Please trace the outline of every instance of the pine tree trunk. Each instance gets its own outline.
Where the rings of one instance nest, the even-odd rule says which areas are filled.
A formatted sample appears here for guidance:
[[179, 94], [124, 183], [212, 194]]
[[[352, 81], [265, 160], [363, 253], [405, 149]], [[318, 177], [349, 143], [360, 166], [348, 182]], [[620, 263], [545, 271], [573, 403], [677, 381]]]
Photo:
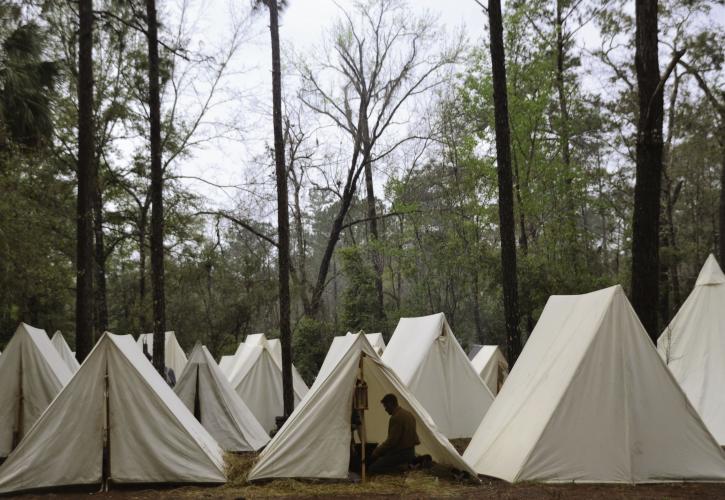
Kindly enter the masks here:
[[278, 208], [278, 254], [280, 325], [280, 338], [282, 350], [282, 374], [284, 413], [284, 417], [288, 417], [292, 413], [294, 406], [291, 365], [292, 365], [292, 356], [290, 313], [290, 299], [289, 276], [290, 272], [289, 251], [289, 224], [287, 178], [282, 123], [281, 72], [277, 0], [272, 0], [267, 3], [270, 15], [270, 28], [272, 55], [273, 122]]
[[147, 212], [145, 208], [141, 207], [141, 212], [139, 220], [138, 234], [139, 240], [139, 259], [138, 292], [138, 303], [139, 307], [138, 312], [139, 328], [144, 333], [148, 332], [147, 326], [146, 305], [146, 239], [147, 217]]
[[76, 358], [81, 364], [92, 348], [93, 326], [93, 280], [94, 266], [93, 243], [93, 202], [95, 186], [93, 103], [94, 98], [93, 79], [93, 0], [79, 0], [79, 42], [78, 87], [79, 120], [78, 127], [78, 162], [77, 235], [76, 276]]
[[[673, 192], [671, 179], [668, 171], [674, 163], [673, 140], [676, 115], [676, 107], [680, 78], [675, 70], [673, 86], [669, 106], [667, 138], [664, 151], [666, 162], [663, 166], [663, 176], [666, 183], [665, 202], [667, 230], [663, 238], [663, 248], [669, 248], [669, 268], [661, 272], [668, 277], [668, 281], [662, 284], [670, 287], [662, 289], [663, 298], [661, 303], [667, 303], [669, 308], [663, 318], [663, 325], [668, 324], [673, 312], [681, 306], [678, 265], [678, 252], [674, 219], [674, 207], [682, 187], [682, 181], [677, 183]], [[670, 290], [672, 290], [672, 300], [670, 300]], [[667, 266], [663, 264], [663, 268]]]
[[564, 0], [556, 0], [556, 63], [557, 67], [556, 76], [556, 81], [559, 109], [559, 127], [561, 158], [565, 173], [566, 195], [566, 204], [567, 208], [565, 228], [567, 233], [566, 240], [568, 247], [565, 251], [567, 258], [572, 265], [576, 266], [579, 254], [577, 247], [576, 209], [574, 191], [574, 174], [571, 163], [570, 142], [570, 121], [565, 82], [565, 66], [566, 50], [564, 36]]
[[521, 350], [519, 324], [515, 229], [509, 119], [508, 111], [502, 17], [500, 0], [489, 0], [488, 7], [490, 34], [490, 47], [492, 70], [498, 181], [500, 234], [501, 238], [501, 245], [503, 297], [507, 339], [507, 345], [509, 366], [512, 368]]
[[160, 119], [160, 93], [159, 70], [158, 35], [158, 26], [155, 0], [146, 0], [149, 71], [149, 105], [150, 127], [151, 169], [151, 260], [153, 306], [153, 365], [163, 378], [165, 375], [165, 329], [164, 254], [163, 168], [162, 161]]
[[99, 335], [108, 330], [108, 315], [107, 300], [106, 277], [106, 262], [105, 247], [103, 229], [103, 204], [102, 195], [99, 182], [95, 191], [94, 208], [95, 259], [95, 266], [96, 270], [95, 297], [96, 306], [95, 325], [96, 334]]
[[631, 292], [632, 304], [646, 330], [654, 341], [658, 335], [659, 265], [659, 232], [661, 193], [663, 140], [662, 135], [663, 111], [663, 93], [657, 89], [660, 78], [658, 55], [657, 0], [636, 0], [636, 45], [635, 62], [638, 84], [639, 112], [636, 147], [636, 174], [632, 242], [632, 277]]
[[563, 0], [556, 0], [556, 51], [557, 75], [556, 80], [560, 117], [560, 141], [562, 162], [566, 168], [567, 178], [567, 183], [571, 185], [570, 158], [569, 129], [569, 120], [568, 107], [565, 88], [564, 68], [565, 48], [563, 30]]

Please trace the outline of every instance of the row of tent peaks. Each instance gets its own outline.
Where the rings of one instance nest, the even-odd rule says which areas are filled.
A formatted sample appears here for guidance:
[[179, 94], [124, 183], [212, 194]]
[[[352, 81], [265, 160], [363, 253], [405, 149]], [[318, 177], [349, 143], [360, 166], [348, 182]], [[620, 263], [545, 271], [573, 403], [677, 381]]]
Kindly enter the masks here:
[[[250, 473], [249, 480], [283, 477], [345, 478], [348, 474], [351, 400], [355, 381], [364, 376], [373, 402], [390, 392], [417, 417], [421, 442], [417, 451], [430, 454], [436, 462], [476, 475], [519, 481], [636, 483], [681, 480], [725, 481], [721, 407], [725, 408], [721, 388], [725, 378], [725, 308], [725, 276], [711, 255], [700, 273], [695, 288], [655, 346], [649, 338], [619, 285], [583, 295], [550, 297], [518, 361], [498, 393], [484, 381], [455, 338], [443, 314], [401, 319], [382, 356], [366, 335], [352, 334], [335, 338], [310, 390], [299, 377], [295, 411], [270, 441], [268, 416], [279, 415], [279, 409], [258, 418], [250, 408], [280, 396], [271, 380], [279, 379], [281, 356], [275, 340], [250, 335], [234, 356], [220, 367], [202, 345], [195, 346], [173, 392], [158, 375], [131, 336], [104, 335], [74, 376], [44, 332], [22, 324], [0, 358], [0, 378], [6, 382], [19, 374], [22, 383], [0, 392], [0, 429], [0, 453], [14, 449], [0, 470], [0, 493], [64, 485], [95, 484], [108, 478], [113, 482], [219, 483], [224, 481], [222, 449], [264, 449]], [[387, 418], [382, 409], [371, 403], [366, 419], [370, 440], [379, 442], [385, 437]], [[463, 457], [451, 446], [450, 438], [472, 437]], [[109, 471], [99, 459], [102, 443], [109, 443]]]

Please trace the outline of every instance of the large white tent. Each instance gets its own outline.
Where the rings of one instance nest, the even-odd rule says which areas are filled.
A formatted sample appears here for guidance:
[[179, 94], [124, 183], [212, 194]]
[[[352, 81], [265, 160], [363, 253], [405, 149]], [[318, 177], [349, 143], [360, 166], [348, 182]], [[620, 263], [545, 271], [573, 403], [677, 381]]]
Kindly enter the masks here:
[[[274, 342], [269, 342], [264, 334], [254, 334], [248, 336], [244, 343], [240, 345], [235, 355], [235, 363], [229, 378], [232, 386], [254, 414], [267, 433], [276, 427], [275, 417], [283, 415], [282, 373], [281, 354]], [[297, 372], [293, 368], [293, 386], [294, 404], [297, 405], [307, 392], [308, 388]]]
[[28, 431], [66, 383], [70, 380], [72, 374], [52, 344], [46, 332], [21, 322], [0, 359], [0, 457], [5, 457]]
[[80, 366], [73, 352], [68, 345], [60, 331], [56, 331], [52, 337], [51, 342], [69, 369], [71, 373], [75, 373]]
[[478, 473], [510, 481], [646, 483], [688, 480], [725, 481], [725, 454], [711, 435], [659, 356], [619, 285], [584, 295], [550, 297], [535, 328], [503, 387], [463, 455]]
[[[183, 350], [179, 344], [173, 331], [166, 331], [165, 338], [164, 354], [166, 368], [172, 368], [177, 379], [182, 372], [187, 362], [187, 358]], [[149, 355], [153, 356], [153, 333], [140, 334], [137, 342], [138, 346], [143, 349], [144, 344]]]
[[430, 316], [411, 318], [401, 318], [381, 359], [394, 370], [432, 417], [440, 431], [448, 438], [470, 438], [495, 398], [488, 387], [474, 370], [465, 353], [453, 334], [442, 312]]
[[508, 363], [498, 345], [482, 345], [471, 361], [474, 369], [484, 381], [494, 395], [498, 394], [500, 388], [508, 375], [509, 368]]
[[437, 463], [475, 474], [449, 442], [437, 429], [432, 419], [391, 369], [386, 366], [363, 334], [335, 337], [316, 381], [307, 395], [261, 454], [258, 461], [249, 474], [249, 480], [286, 477], [347, 479], [350, 458], [352, 398], [356, 382], [360, 376], [360, 366], [368, 389], [369, 408], [365, 413], [367, 442], [382, 442], [386, 438], [389, 418], [379, 402], [386, 393], [395, 394], [401, 406], [413, 413], [417, 422], [417, 432], [421, 442], [415, 451], [430, 454]]
[[712, 253], [706, 261], [698, 277], [693, 290], [671, 322], [658, 339], [658, 349], [673, 375], [716, 439], [721, 445], [725, 445], [725, 277]]
[[[366, 333], [365, 335], [368, 341], [375, 350], [378, 355], [382, 355], [386, 347], [386, 345], [382, 333]], [[347, 332], [347, 335], [355, 335], [351, 332]]]
[[184, 370], [180, 376], [174, 390], [181, 400], [216, 440], [223, 449], [234, 452], [255, 451], [263, 447], [270, 439], [251, 411], [234, 390], [207, 349], [198, 343], [191, 354]]
[[98, 484], [107, 479], [111, 484], [146, 483], [225, 483], [223, 451], [168, 386], [134, 343], [131, 335], [119, 336], [105, 333], [72, 379], [63, 389], [0, 469], [0, 493], [61, 486]]

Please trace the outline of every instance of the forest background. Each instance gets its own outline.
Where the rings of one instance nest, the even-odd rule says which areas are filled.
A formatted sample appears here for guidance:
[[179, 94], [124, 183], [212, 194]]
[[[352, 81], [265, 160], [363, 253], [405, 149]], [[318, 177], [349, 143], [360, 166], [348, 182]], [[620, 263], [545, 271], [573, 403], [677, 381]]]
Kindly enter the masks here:
[[[315, 375], [333, 336], [359, 330], [391, 334], [400, 317], [443, 312], [462, 345], [505, 343], [491, 73], [485, 13], [471, 0], [463, 26], [452, 24], [452, 14], [426, 11], [416, 2], [380, 0], [372, 2], [339, 2], [308, 23], [305, 44], [285, 41], [285, 21], [299, 14], [292, 0], [281, 16], [284, 140], [289, 191], [291, 254], [291, 311], [295, 365], [309, 382]], [[159, 1], [165, 225], [166, 323], [187, 350], [199, 339], [217, 356], [232, 353], [249, 332], [278, 336], [276, 202], [265, 19], [248, 2]], [[633, 5], [623, 1], [506, 1], [504, 23], [513, 173], [521, 330], [525, 340], [550, 294], [583, 293], [618, 283], [630, 285], [637, 107]], [[64, 334], [73, 346], [75, 308], [78, 15], [71, 2], [1, 1], [0, 15], [0, 347], [8, 341], [19, 321]], [[153, 330], [149, 260], [151, 215], [147, 49], [133, 1], [97, 0], [94, 4], [95, 162], [99, 177], [94, 199], [94, 331], [137, 334]], [[686, 297], [707, 254], [715, 253], [722, 263], [723, 180], [725, 176], [725, 9], [720, 1], [679, 1], [660, 3], [659, 40], [661, 68], [685, 49], [664, 87], [664, 167], [661, 200], [659, 324], [663, 329]]]

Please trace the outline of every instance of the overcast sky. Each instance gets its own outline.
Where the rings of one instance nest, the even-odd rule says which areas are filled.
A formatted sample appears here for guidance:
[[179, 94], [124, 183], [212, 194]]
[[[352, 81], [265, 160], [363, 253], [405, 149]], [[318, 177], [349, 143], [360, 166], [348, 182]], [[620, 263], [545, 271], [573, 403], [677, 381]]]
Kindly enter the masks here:
[[[232, 61], [230, 75], [224, 82], [225, 93], [233, 92], [237, 96], [216, 107], [210, 117], [216, 121], [238, 121], [243, 130], [239, 140], [216, 140], [194, 150], [193, 155], [178, 162], [175, 170], [184, 175], [201, 177], [217, 184], [241, 186], [254, 174], [253, 157], [262, 153], [265, 145], [272, 142], [272, 127], [269, 111], [271, 107], [271, 61], [267, 11], [262, 10], [243, 26], [244, 40]], [[310, 54], [320, 43], [324, 34], [340, 15], [340, 9], [352, 10], [353, 0], [289, 0], [288, 7], [281, 17], [280, 34], [283, 51], [283, 78], [290, 78], [289, 58], [291, 53]], [[247, 0], [168, 0], [165, 13], [171, 20], [178, 16], [177, 6], [184, 3], [190, 5], [186, 15], [193, 46], [205, 51], [223, 47], [233, 24], [249, 13]], [[438, 18], [449, 34], [462, 29], [470, 43], [484, 43], [483, 38], [487, 33], [485, 15], [473, 0], [408, 0], [408, 4], [419, 16], [425, 11]], [[244, 191], [235, 188], [219, 189], [197, 181], [188, 180], [191, 188], [208, 198], [210, 204], [230, 208], [244, 195]], [[593, 48], [592, 44], [598, 44], [596, 30], [589, 25], [577, 33], [577, 43]], [[607, 82], [585, 74], [590, 68], [585, 60], [581, 71], [585, 77], [582, 84], [596, 92], [602, 91]], [[725, 24], [725, 8], [716, 8], [709, 21], [721, 25]], [[271, 175], [272, 169], [261, 174]]]
[[[189, 176], [198, 176], [215, 183], [225, 185], [241, 185], [253, 174], [250, 170], [252, 156], [262, 153], [265, 143], [272, 141], [272, 121], [264, 116], [271, 107], [271, 59], [267, 12], [262, 10], [244, 29], [244, 41], [235, 55], [232, 75], [225, 82], [225, 89], [240, 94], [239, 102], [224, 104], [213, 111], [214, 120], [227, 119], [231, 116], [240, 116], [240, 125], [244, 126], [241, 141], [216, 140], [194, 150], [193, 155], [177, 163], [177, 172]], [[288, 8], [281, 15], [280, 36], [284, 54], [309, 54], [319, 45], [326, 30], [330, 28], [339, 16], [341, 8], [351, 10], [354, 0], [290, 0]], [[244, 0], [171, 0], [167, 5], [167, 14], [177, 16], [176, 6], [184, 1], [188, 3], [187, 18], [193, 38], [192, 46], [206, 50], [223, 46], [232, 30], [231, 26], [245, 16]], [[408, 4], [420, 14], [427, 10], [450, 34], [462, 30], [470, 41], [476, 41], [484, 34], [485, 16], [473, 0], [411, 0]], [[211, 204], [230, 208], [244, 192], [233, 188], [219, 189], [189, 179], [190, 186], [208, 198]]]

